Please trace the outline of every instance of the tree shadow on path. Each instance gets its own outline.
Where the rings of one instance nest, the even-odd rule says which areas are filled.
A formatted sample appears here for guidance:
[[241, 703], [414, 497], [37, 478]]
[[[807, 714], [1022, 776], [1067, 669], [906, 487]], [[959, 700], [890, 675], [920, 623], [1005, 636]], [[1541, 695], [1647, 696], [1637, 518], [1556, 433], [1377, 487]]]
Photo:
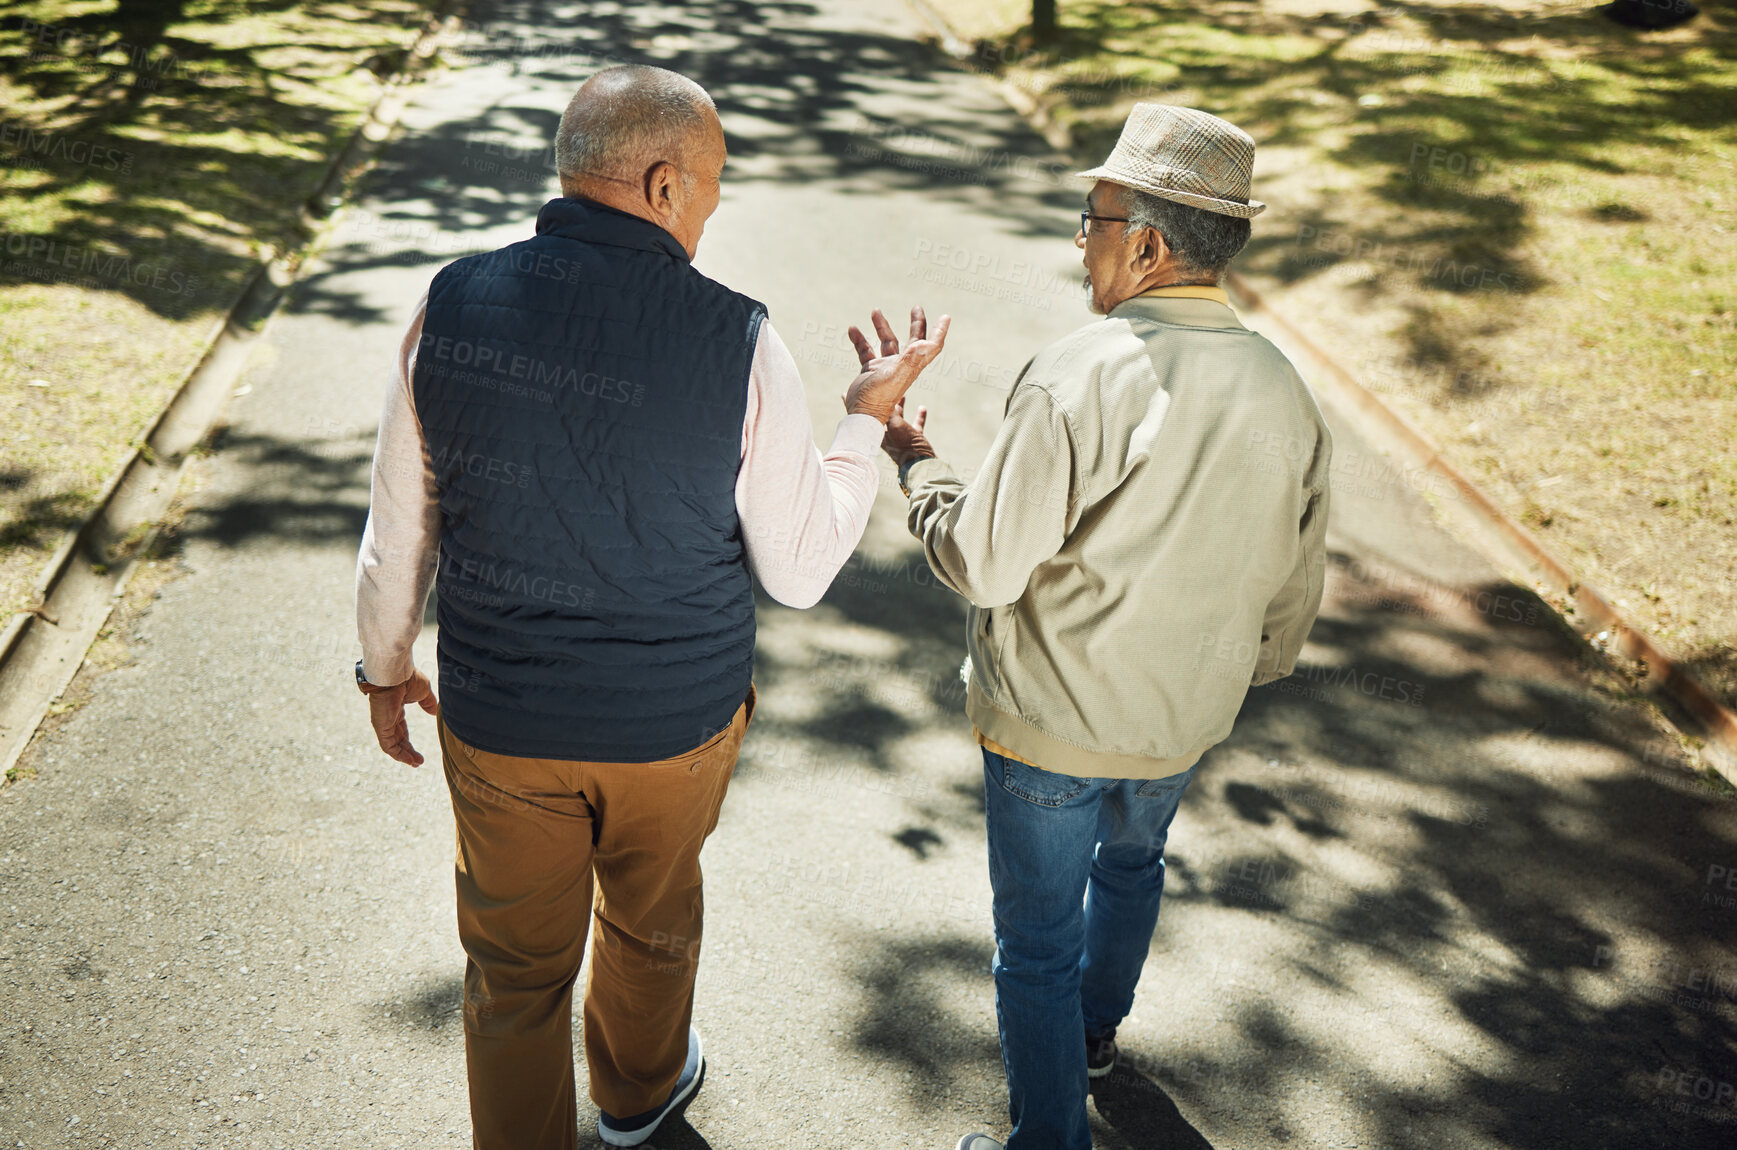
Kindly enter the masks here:
[[[1319, 1098], [1346, 1100], [1337, 1121], [1357, 1122], [1385, 1148], [1504, 1146], [1524, 1150], [1590, 1145], [1724, 1147], [1737, 1111], [1719, 1084], [1737, 1081], [1737, 905], [1716, 879], [1737, 869], [1737, 800], [1690, 767], [1690, 757], [1651, 711], [1597, 671], [1546, 611], [1519, 622], [1478, 609], [1501, 601], [1523, 620], [1530, 593], [1513, 586], [1467, 587], [1450, 600], [1401, 581], [1372, 588], [1335, 567], [1327, 605], [1296, 675], [1250, 694], [1231, 738], [1210, 754], [1185, 805], [1188, 827], [1173, 841], [1164, 920], [1135, 1013], [1159, 1020], [1124, 1039], [1125, 1073], [1098, 1089], [1096, 1110], [1132, 1146], [1203, 1145], [1236, 1130], [1235, 1144], [1326, 1137]], [[934, 1060], [985, 1056], [924, 1043], [933, 1020], [898, 1021], [908, 988], [873, 974], [915, 962], [900, 940], [865, 933], [861, 977], [872, 1004], [860, 1024], [880, 1049], [932, 1077]], [[914, 667], [953, 661], [936, 635], [907, 623], [892, 595], [829, 594], [850, 621], [898, 636]], [[1166, 1025], [1168, 996], [1209, 1005], [1221, 1023], [1196, 1035]], [[962, 829], [979, 817], [966, 795], [974, 761], [939, 768], [962, 782], [950, 813]], [[1207, 936], [1220, 954], [1190, 953]]]

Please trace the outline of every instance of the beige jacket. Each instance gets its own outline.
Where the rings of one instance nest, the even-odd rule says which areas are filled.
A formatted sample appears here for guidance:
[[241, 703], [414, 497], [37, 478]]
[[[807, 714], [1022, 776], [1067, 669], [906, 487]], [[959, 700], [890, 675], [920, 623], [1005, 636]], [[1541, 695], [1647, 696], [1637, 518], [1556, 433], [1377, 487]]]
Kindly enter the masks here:
[[1087, 777], [1160, 778], [1181, 772], [1228, 735], [1249, 687], [1290, 674], [1318, 610], [1323, 590], [1331, 438], [1309, 388], [1279, 350], [1240, 324], [1219, 292], [1162, 290], [1121, 303], [1111, 314], [1044, 349], [1025, 367], [1008, 398], [1005, 419], [980, 471], [968, 485], [938, 458], [911, 465], [909, 523], [937, 577], [969, 600], [967, 711], [983, 737], [1046, 769]]

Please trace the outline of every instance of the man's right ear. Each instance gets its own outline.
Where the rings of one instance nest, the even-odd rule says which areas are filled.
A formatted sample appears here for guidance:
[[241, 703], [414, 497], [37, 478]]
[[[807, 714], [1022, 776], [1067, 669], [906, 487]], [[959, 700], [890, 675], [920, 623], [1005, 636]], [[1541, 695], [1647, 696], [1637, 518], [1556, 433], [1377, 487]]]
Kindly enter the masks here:
[[1149, 226], [1141, 230], [1140, 238], [1135, 246], [1134, 255], [1137, 263], [1143, 265], [1147, 272], [1161, 264], [1168, 253], [1161, 234], [1158, 230]]
[[678, 189], [681, 175], [674, 165], [668, 161], [659, 161], [646, 170], [644, 181], [644, 191], [648, 205], [655, 214], [665, 218], [673, 216], [679, 212]]

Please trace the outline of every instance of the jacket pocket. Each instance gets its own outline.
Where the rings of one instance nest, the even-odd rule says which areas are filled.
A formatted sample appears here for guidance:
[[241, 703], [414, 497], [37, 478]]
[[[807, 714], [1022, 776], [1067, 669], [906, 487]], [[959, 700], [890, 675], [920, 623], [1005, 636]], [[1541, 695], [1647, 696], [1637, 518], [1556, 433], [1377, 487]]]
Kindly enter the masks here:
[[1052, 808], [1060, 806], [1081, 794], [1088, 787], [1088, 780], [1080, 777], [1047, 771], [1004, 756], [998, 756], [1002, 760], [1001, 785], [1010, 794], [1032, 804]]
[[974, 628], [967, 645], [971, 674], [985, 698], [1005, 708], [1007, 695], [1002, 653], [1010, 623], [1006, 613], [1009, 608], [982, 608], [972, 607]]
[[973, 607], [976, 643], [985, 653], [989, 653], [989, 644], [992, 640], [993, 632], [993, 608], [984, 608]]

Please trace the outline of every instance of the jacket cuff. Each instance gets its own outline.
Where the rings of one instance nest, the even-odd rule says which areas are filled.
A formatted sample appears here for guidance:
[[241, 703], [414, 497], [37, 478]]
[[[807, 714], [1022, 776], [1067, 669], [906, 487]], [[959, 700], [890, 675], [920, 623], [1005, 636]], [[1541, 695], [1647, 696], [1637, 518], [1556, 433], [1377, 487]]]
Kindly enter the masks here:
[[937, 457], [929, 457], [913, 462], [904, 474], [913, 498], [924, 483], [947, 479], [956, 479], [956, 474], [950, 465]]

